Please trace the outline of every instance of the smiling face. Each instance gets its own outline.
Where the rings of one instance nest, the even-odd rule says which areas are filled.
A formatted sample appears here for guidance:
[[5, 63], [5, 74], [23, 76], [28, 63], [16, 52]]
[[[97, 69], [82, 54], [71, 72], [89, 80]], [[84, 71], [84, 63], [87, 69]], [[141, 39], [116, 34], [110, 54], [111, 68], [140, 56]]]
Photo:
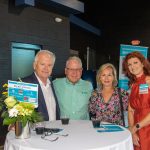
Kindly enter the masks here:
[[131, 74], [135, 75], [136, 77], [140, 77], [143, 73], [143, 69], [144, 65], [142, 63], [137, 57], [132, 57], [134, 58], [130, 58], [127, 63], [128, 63], [128, 67]]
[[53, 62], [51, 56], [45, 53], [41, 53], [41, 55], [40, 53], [36, 62], [34, 62], [33, 67], [34, 65], [34, 69], [36, 73], [42, 82], [46, 83], [47, 80], [50, 75], [51, 75], [53, 66]]
[[66, 67], [65, 70], [65, 74], [69, 81], [73, 83], [74, 84], [80, 80], [81, 78], [82, 72], [82, 68], [80, 63], [76, 60], [69, 60], [69, 62], [68, 62]]
[[99, 77], [103, 87], [112, 87], [113, 85], [114, 77], [112, 68], [109, 67], [105, 69], [101, 72], [100, 77]]

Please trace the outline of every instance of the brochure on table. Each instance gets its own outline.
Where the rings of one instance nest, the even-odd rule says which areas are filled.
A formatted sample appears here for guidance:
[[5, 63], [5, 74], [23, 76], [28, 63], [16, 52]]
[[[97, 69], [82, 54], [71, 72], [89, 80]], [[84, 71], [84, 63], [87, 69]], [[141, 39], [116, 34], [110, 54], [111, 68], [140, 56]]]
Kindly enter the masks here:
[[37, 109], [38, 105], [38, 84], [34, 84], [30, 83], [20, 82], [8, 80], [8, 96], [14, 96], [18, 101], [22, 102], [26, 102], [34, 104]]
[[113, 132], [124, 131], [124, 129], [118, 125], [108, 124], [104, 124], [99, 127], [101, 128], [98, 128], [97, 132]]

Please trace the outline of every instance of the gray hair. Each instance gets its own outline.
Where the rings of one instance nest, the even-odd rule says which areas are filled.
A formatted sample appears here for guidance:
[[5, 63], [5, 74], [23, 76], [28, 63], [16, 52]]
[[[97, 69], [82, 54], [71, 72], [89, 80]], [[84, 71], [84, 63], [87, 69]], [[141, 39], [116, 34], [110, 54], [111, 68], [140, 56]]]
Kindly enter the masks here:
[[52, 63], [53, 67], [56, 59], [55, 54], [48, 50], [40, 50], [36, 55], [34, 61], [36, 64], [38, 60], [40, 54], [45, 54], [49, 55], [52, 59], [52, 61], [53, 65]]
[[78, 62], [80, 65], [82, 69], [82, 62], [80, 58], [76, 56], [72, 56], [71, 58], [70, 56], [66, 62], [66, 68], [67, 68], [69, 61], [74, 60]]
[[113, 87], [117, 86], [118, 83], [117, 78], [117, 72], [115, 67], [113, 67], [115, 66], [109, 63], [105, 63], [107, 64], [103, 64], [102, 67], [101, 65], [97, 73], [96, 78], [97, 83], [100, 88], [102, 88], [102, 84], [100, 80], [100, 76], [103, 70], [105, 70], [107, 68], [111, 68], [112, 69], [113, 77], [114, 75]]

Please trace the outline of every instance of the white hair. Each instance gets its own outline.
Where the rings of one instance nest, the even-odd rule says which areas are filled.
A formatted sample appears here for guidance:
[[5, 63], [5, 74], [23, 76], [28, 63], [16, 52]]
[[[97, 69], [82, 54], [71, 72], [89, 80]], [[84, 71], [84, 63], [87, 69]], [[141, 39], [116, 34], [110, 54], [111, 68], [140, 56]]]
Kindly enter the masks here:
[[69, 61], [74, 60], [78, 62], [80, 65], [82, 69], [82, 62], [80, 58], [76, 56], [72, 56], [71, 58], [70, 56], [66, 62], [66, 68], [67, 68]]
[[39, 58], [40, 53], [41, 54], [45, 54], [49, 55], [52, 59], [52, 61], [53, 65], [52, 63], [53, 67], [56, 59], [55, 54], [48, 50], [40, 50], [36, 55], [34, 61], [36, 64]]

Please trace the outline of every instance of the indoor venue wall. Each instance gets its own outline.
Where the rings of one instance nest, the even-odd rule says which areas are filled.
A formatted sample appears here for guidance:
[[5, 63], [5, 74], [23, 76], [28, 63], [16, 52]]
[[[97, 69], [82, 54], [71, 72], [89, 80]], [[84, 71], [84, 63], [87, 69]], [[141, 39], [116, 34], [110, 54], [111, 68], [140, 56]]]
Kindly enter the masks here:
[[[69, 55], [70, 43], [70, 26], [68, 17], [62, 16], [58, 14], [53, 13], [32, 7], [24, 7], [18, 8], [13, 5], [9, 4], [7, 0], [5, 1], [0, 1], [0, 11], [1, 9], [0, 18], [0, 53], [0, 86], [4, 83], [9, 79], [11, 79], [11, 42], [18, 42], [32, 44], [36, 44], [41, 45], [43, 49], [48, 49], [50, 50], [56, 54], [56, 63], [54, 67], [53, 75], [55, 76], [59, 76], [63, 74], [64, 72], [64, 68], [65, 62]], [[60, 23], [58, 23], [54, 21], [55, 16], [59, 16], [64, 20]]]
[[[56, 55], [56, 63], [54, 67], [53, 75], [55, 76], [59, 76], [63, 74], [64, 72], [64, 68], [65, 62], [69, 55], [70, 43], [70, 26], [68, 17], [60, 16], [63, 20], [63, 22], [59, 23], [54, 22], [54, 17], [60, 15], [32, 7], [17, 8], [16, 9], [14, 5], [9, 4], [7, 0], [4, 1], [0, 1], [0, 11], [1, 9], [0, 18], [0, 91], [2, 91], [2, 85], [12, 78], [11, 57], [11, 43], [14, 42], [18, 42], [32, 44], [36, 44], [41, 45], [43, 49], [48, 49], [55, 53]], [[0, 118], [0, 145], [3, 144], [7, 130], [7, 127], [2, 126], [2, 121]]]
[[[100, 45], [99, 40], [100, 42], [100, 36], [98, 36], [92, 33], [90, 33], [87, 31], [81, 28], [80, 28], [73, 24], [69, 25], [71, 26], [70, 35], [70, 45], [71, 49], [78, 50], [79, 52], [79, 56], [81, 57], [83, 64], [84, 69], [86, 69], [87, 61], [87, 56], [86, 58], [87, 52], [87, 47], [88, 47], [96, 52], [96, 54], [100, 53], [101, 55], [101, 50], [98, 45]], [[98, 64], [99, 59], [98, 61], [99, 58], [96, 57], [96, 67], [97, 69], [99, 62]], [[96, 69], [94, 68], [93, 68], [94, 70]]]

